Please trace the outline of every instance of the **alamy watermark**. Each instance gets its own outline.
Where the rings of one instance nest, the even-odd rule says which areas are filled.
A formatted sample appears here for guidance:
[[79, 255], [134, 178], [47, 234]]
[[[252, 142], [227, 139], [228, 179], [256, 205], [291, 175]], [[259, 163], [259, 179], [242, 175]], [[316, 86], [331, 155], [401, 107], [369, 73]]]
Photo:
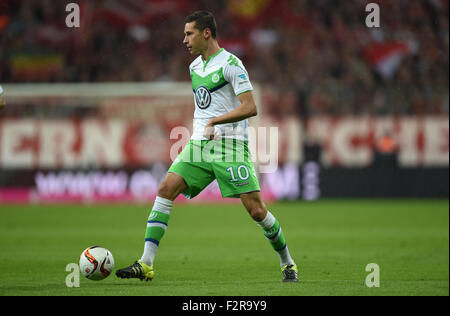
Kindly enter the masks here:
[[370, 263], [366, 266], [365, 270], [366, 272], [370, 272], [367, 276], [365, 280], [365, 285], [370, 288], [374, 287], [379, 288], [380, 286], [380, 268], [378, 264], [374, 263]]
[[66, 277], [65, 282], [66, 286], [70, 288], [76, 287], [80, 287], [80, 269], [78, 264], [74, 263], [69, 263], [68, 265], [67, 263], [65, 270], [66, 272], [70, 272]]
[[78, 4], [76, 3], [68, 3], [66, 6], [65, 11], [70, 13], [66, 16], [65, 22], [67, 27], [72, 28], [79, 28], [80, 26], [80, 8]]
[[[278, 127], [251, 127], [245, 128], [235, 127], [216, 129], [216, 139], [206, 142], [203, 140], [191, 140], [191, 134], [189, 129], [183, 126], [177, 126], [172, 129], [170, 133], [170, 140], [178, 140], [170, 147], [170, 157], [172, 162], [177, 163], [181, 161], [186, 162], [223, 162], [236, 163], [252, 162], [258, 164], [260, 173], [272, 173], [276, 171], [278, 167], [278, 152], [279, 148]], [[190, 146], [184, 146], [190, 141]]]
[[380, 22], [380, 8], [378, 4], [376, 3], [368, 3], [366, 6], [365, 10], [366, 12], [370, 12], [366, 17], [365, 23], [368, 28], [377, 28], [381, 27]]
[[[365, 8], [365, 11], [369, 13], [366, 17], [365, 23], [368, 28], [380, 28], [380, 6], [376, 3], [368, 3]], [[65, 11], [70, 13], [66, 17], [65, 23], [67, 27], [72, 28], [80, 28], [80, 6], [76, 3], [68, 3], [66, 6]]]

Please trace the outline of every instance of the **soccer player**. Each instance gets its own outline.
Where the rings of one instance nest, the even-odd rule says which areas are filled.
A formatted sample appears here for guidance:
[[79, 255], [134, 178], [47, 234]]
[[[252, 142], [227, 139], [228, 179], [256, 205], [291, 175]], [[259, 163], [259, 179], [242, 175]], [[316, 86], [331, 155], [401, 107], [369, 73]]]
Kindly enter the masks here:
[[5, 104], [5, 102], [3, 96], [3, 90], [1, 84], [0, 86], [0, 110], [4, 108]]
[[[247, 72], [241, 61], [235, 56], [219, 46], [216, 37], [216, 23], [212, 14], [206, 11], [198, 11], [185, 18], [184, 38], [183, 42], [191, 54], [199, 55], [189, 66], [194, 94], [195, 109], [193, 125], [194, 129], [191, 139], [169, 169], [165, 178], [158, 188], [158, 193], [147, 223], [144, 251], [141, 259], [128, 267], [116, 271], [116, 275], [121, 278], [137, 278], [148, 281], [154, 277], [153, 265], [157, 249], [166, 230], [174, 201], [180, 193], [191, 200], [216, 178], [223, 197], [239, 198], [250, 215], [262, 229], [265, 236], [279, 256], [283, 282], [298, 282], [298, 269], [290, 255], [283, 232], [277, 219], [267, 209], [261, 198], [260, 187], [247, 145], [248, 141], [248, 118], [257, 115], [257, 110], [252, 93], [253, 89]], [[210, 154], [212, 147], [215, 153]]]

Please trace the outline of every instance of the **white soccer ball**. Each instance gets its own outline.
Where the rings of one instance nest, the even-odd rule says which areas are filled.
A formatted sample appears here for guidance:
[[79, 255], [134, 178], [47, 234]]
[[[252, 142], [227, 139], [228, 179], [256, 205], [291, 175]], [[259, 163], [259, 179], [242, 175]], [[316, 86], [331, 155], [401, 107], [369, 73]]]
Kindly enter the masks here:
[[102, 280], [106, 278], [113, 271], [114, 267], [114, 259], [111, 253], [108, 249], [98, 246], [92, 246], [87, 248], [81, 253], [79, 263], [80, 270], [83, 275], [87, 278], [91, 280]]

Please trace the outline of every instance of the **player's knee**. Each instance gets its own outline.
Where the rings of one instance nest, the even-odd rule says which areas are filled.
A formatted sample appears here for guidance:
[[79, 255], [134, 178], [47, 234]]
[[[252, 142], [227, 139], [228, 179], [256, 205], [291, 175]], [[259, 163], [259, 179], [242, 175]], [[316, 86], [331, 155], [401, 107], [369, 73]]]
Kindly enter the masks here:
[[249, 210], [250, 216], [256, 221], [263, 221], [267, 214], [267, 211], [263, 205], [253, 205]]
[[158, 187], [158, 196], [167, 199], [172, 200], [176, 197], [172, 196], [175, 194], [173, 186], [169, 185], [171, 184], [167, 182], [169, 181], [164, 181], [160, 183]]

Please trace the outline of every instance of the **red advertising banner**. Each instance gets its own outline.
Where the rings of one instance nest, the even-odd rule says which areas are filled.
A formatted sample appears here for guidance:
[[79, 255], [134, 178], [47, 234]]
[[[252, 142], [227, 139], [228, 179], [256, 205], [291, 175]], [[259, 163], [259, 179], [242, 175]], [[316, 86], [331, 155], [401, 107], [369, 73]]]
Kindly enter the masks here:
[[[177, 150], [181, 149], [180, 141], [185, 143], [189, 138], [189, 134], [182, 140], [180, 134], [171, 139], [170, 128], [156, 122], [132, 121], [121, 119], [109, 119], [88, 118], [82, 119], [39, 120], [35, 119], [0, 119], [0, 165], [1, 169], [118, 168], [130, 167], [137, 168], [158, 163], [172, 164], [171, 147], [177, 144]], [[290, 162], [299, 164], [303, 162], [302, 143], [319, 144], [323, 149], [321, 163], [324, 167], [332, 166], [361, 167], [371, 165], [379, 140], [386, 135], [390, 136], [395, 143], [399, 159], [399, 165], [403, 167], [433, 166], [449, 166], [449, 124], [448, 117], [374, 118], [338, 118], [324, 117], [310, 119], [304, 127], [298, 119], [275, 121], [266, 118], [260, 121], [260, 128], [266, 127], [268, 132], [275, 126], [278, 130], [277, 140], [270, 139], [266, 142], [276, 142], [278, 150], [269, 153], [276, 156], [280, 163]], [[189, 133], [188, 127], [180, 126], [184, 130]], [[255, 155], [261, 151], [256, 147]], [[261, 142], [258, 134], [258, 147]]]
[[338, 118], [325, 117], [311, 119], [308, 123], [306, 128], [309, 141], [319, 144], [323, 147], [322, 164], [328, 166], [363, 167], [370, 165], [373, 161], [375, 151], [380, 150], [379, 143], [383, 137], [389, 136], [395, 144], [400, 167], [449, 167], [449, 118], [445, 116], [429, 116], [427, 117], [377, 118], [342, 117]]
[[[117, 84], [104, 84], [4, 85], [9, 105], [3, 109], [0, 121], [0, 202], [32, 202], [75, 201], [92, 202], [135, 201], [151, 202], [156, 195], [158, 186], [170, 165], [191, 135], [194, 106], [191, 85], [184, 83], [121, 83]], [[364, 168], [372, 165], [380, 151], [395, 151], [399, 168], [449, 168], [449, 116], [401, 117], [337, 117], [325, 116], [306, 119], [293, 115], [276, 118], [267, 111], [263, 89], [255, 89], [255, 100], [260, 108], [258, 116], [250, 120], [249, 147], [259, 174], [263, 196], [266, 201], [297, 198], [314, 199], [320, 195], [319, 173], [325, 168]], [[195, 201], [230, 201], [222, 199], [217, 183], [213, 182]], [[319, 148], [320, 153], [313, 162], [305, 152], [305, 147]]]

